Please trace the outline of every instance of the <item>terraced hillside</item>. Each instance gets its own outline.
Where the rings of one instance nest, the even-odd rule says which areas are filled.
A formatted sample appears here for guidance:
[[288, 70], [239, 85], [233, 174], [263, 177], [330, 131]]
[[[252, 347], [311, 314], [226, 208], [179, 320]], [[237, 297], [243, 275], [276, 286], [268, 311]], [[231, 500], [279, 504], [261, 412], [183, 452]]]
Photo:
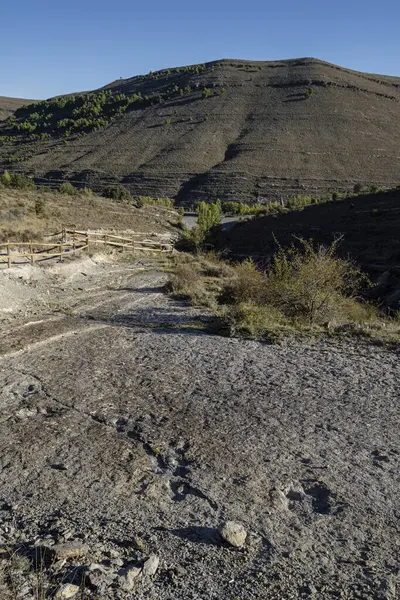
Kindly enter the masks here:
[[253, 62], [228, 59], [190, 67], [176, 68], [116, 81], [89, 95], [75, 95], [16, 111], [14, 118], [1, 124], [0, 166], [28, 171], [40, 179], [80, 181], [99, 189], [111, 181], [122, 181], [136, 194], [175, 197], [182, 202], [205, 198], [250, 200], [289, 196], [301, 191], [316, 195], [327, 190], [349, 190], [358, 182], [383, 186], [397, 186], [400, 176], [400, 78], [354, 72], [313, 58], [269, 62]]

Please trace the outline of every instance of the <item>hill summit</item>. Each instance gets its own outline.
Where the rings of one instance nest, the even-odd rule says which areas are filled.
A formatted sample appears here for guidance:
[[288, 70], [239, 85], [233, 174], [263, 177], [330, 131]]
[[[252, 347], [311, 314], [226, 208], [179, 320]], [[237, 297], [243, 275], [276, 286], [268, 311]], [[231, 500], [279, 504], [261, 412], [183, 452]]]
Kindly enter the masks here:
[[30, 171], [39, 181], [68, 179], [99, 189], [112, 182], [123, 182], [136, 195], [171, 196], [182, 202], [219, 198], [226, 200], [259, 201], [301, 193], [318, 194], [331, 190], [348, 191], [357, 182], [370, 185], [393, 186], [399, 184], [400, 160], [398, 146], [400, 135], [400, 78], [356, 72], [312, 58], [265, 62], [225, 59], [205, 64], [174, 68], [116, 81], [98, 90], [61, 97], [20, 107], [8, 118], [0, 123], [0, 167]]

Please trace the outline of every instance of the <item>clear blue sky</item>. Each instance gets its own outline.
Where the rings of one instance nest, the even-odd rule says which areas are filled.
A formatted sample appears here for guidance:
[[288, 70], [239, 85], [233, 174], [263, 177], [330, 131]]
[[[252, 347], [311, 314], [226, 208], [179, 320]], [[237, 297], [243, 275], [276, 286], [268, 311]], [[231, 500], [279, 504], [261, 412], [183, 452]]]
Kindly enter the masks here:
[[241, 58], [265, 60], [311, 56], [358, 70], [400, 76], [400, 0], [390, 0], [234, 0], [109, 0], [3, 0], [1, 14], [0, 55], [0, 95], [30, 98], [45, 98], [59, 94], [96, 88], [120, 77], [127, 77], [163, 68], [208, 61], [221, 58]]

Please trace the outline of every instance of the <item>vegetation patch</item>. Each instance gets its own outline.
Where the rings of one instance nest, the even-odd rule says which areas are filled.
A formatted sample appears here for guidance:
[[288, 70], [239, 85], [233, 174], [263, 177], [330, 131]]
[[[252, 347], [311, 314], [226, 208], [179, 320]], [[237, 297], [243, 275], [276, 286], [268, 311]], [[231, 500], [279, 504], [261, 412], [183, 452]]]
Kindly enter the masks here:
[[337, 257], [337, 241], [327, 247], [303, 239], [287, 248], [279, 247], [266, 269], [262, 270], [250, 259], [238, 264], [227, 263], [214, 254], [182, 255], [175, 260], [167, 289], [174, 296], [186, 299], [196, 306], [208, 306], [214, 314], [213, 331], [217, 322], [219, 331], [234, 336], [243, 336], [261, 340], [278, 339], [288, 335], [332, 335], [344, 334], [359, 335], [381, 341], [396, 342], [400, 339], [400, 325], [398, 315], [386, 316], [380, 313], [377, 307], [363, 300], [359, 294], [370, 284], [365, 276], [349, 261]]

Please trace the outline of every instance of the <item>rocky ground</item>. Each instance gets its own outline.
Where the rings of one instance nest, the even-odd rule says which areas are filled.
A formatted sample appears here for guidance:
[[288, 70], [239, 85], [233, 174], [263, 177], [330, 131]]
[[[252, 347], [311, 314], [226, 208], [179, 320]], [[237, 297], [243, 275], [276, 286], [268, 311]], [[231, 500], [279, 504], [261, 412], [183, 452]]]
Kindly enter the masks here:
[[[57, 308], [38, 303], [33, 316], [25, 305], [22, 312], [6, 313], [1, 326], [0, 465], [0, 550], [2, 598], [43, 598], [42, 588], [59, 598], [89, 598], [170, 600], [332, 598], [393, 600], [400, 597], [399, 464], [400, 460], [399, 419], [400, 365], [397, 350], [353, 340], [280, 343], [276, 345], [213, 336], [204, 331], [208, 315], [167, 298], [162, 289], [167, 275], [149, 263], [95, 266], [84, 275], [76, 275], [76, 296], [54, 283], [51, 294]], [[242, 527], [220, 527], [229, 520]]]

